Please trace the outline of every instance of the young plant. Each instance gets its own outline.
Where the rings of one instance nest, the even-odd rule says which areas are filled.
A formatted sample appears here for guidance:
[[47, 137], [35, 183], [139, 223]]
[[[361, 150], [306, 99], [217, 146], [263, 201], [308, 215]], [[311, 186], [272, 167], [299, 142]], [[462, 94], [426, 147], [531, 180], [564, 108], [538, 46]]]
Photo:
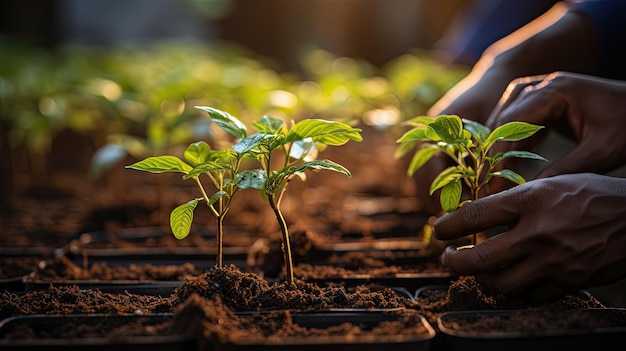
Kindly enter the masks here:
[[[430, 195], [441, 188], [440, 201], [442, 209], [447, 212], [451, 212], [466, 203], [479, 198], [480, 190], [495, 177], [505, 178], [517, 184], [521, 184], [526, 181], [521, 175], [509, 169], [496, 170], [496, 166], [502, 161], [511, 157], [546, 160], [541, 156], [531, 152], [511, 150], [503, 153], [499, 152], [491, 155], [490, 151], [497, 142], [506, 141], [518, 141], [529, 137], [544, 127], [522, 122], [510, 122], [498, 127], [492, 131], [488, 127], [473, 121], [462, 119], [455, 115], [442, 115], [435, 118], [429, 117], [419, 117], [411, 121], [414, 128], [405, 133], [397, 142], [402, 144], [396, 154], [399, 158], [411, 150], [418, 148], [408, 167], [408, 173], [410, 177], [439, 151], [447, 155], [457, 164], [442, 171], [433, 181], [430, 187]], [[469, 188], [471, 199], [461, 201], [463, 183]], [[472, 241], [476, 244], [476, 234]]]
[[[175, 156], [166, 155], [162, 156], [150, 157], [126, 167], [133, 169], [154, 173], [173, 172], [182, 173], [185, 180], [193, 178], [201, 192], [202, 197], [196, 198], [175, 208], [170, 215], [170, 225], [173, 235], [180, 241], [189, 235], [193, 219], [193, 213], [199, 201], [204, 201], [215, 216], [217, 221], [216, 239], [217, 244], [216, 267], [223, 267], [222, 245], [223, 239], [223, 221], [230, 208], [231, 201], [239, 188], [237, 182], [239, 169], [243, 156], [231, 150], [222, 151], [212, 150], [207, 143], [200, 141], [190, 145], [183, 154], [187, 163]], [[206, 175], [217, 191], [209, 197], [200, 178], [201, 175]]]
[[230, 148], [234, 153], [243, 157], [254, 158], [259, 164], [261, 168], [245, 170], [237, 174], [235, 182], [240, 189], [250, 188], [259, 189], [262, 196], [266, 198], [276, 217], [282, 234], [284, 260], [286, 269], [288, 284], [294, 284], [293, 268], [288, 227], [280, 208], [281, 201], [286, 190], [289, 180], [295, 175], [303, 177], [306, 170], [329, 170], [339, 172], [351, 178], [351, 173], [344, 167], [330, 160], [316, 160], [317, 151], [329, 146], [341, 146], [350, 140], [361, 141], [360, 130], [343, 123], [318, 119], [308, 119], [292, 124], [291, 128], [287, 128], [283, 120], [276, 117], [266, 116], [253, 123], [258, 132], [248, 135], [244, 125], [234, 117], [227, 113], [210, 107], [197, 107], [208, 112], [213, 120], [224, 130], [240, 140]]

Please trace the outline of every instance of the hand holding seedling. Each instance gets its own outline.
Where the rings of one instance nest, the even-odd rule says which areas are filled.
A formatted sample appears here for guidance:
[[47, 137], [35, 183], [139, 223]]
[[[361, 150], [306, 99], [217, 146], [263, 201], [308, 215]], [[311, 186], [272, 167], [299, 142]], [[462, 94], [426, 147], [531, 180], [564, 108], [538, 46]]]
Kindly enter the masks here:
[[[431, 196], [436, 190], [441, 189], [440, 202], [443, 209], [447, 212], [452, 212], [466, 203], [478, 199], [482, 188], [486, 186], [493, 177], [501, 177], [509, 180], [520, 185], [526, 181], [521, 175], [509, 169], [503, 169], [495, 171], [496, 166], [504, 160], [511, 157], [546, 160], [544, 158], [531, 152], [514, 150], [490, 155], [490, 151], [497, 142], [508, 141], [519, 141], [532, 135], [543, 127], [523, 122], [511, 122], [501, 126], [492, 131], [484, 125], [468, 120], [463, 121], [457, 115], [443, 115], [436, 118], [426, 117], [418, 117], [411, 122], [415, 127], [403, 135], [398, 141], [401, 145], [398, 150], [397, 156], [402, 156], [416, 147], [417, 151], [413, 157], [408, 168], [408, 174], [411, 175], [430, 160], [437, 153], [443, 153], [452, 159], [456, 164], [442, 171], [433, 181], [430, 187]], [[469, 188], [471, 196], [469, 200], [461, 201], [463, 183]], [[474, 234], [474, 244], [476, 239]]]
[[434, 237], [443, 240], [450, 240], [498, 226], [506, 226], [508, 231], [492, 237], [471, 248], [458, 249], [449, 247], [443, 255], [443, 263], [458, 275], [477, 275], [480, 281], [489, 287], [506, 294], [516, 294], [538, 300], [545, 300], [577, 290], [607, 283], [626, 277], [626, 218], [623, 213], [626, 206], [626, 179], [616, 178], [593, 174], [574, 174], [534, 180], [505, 191], [474, 201], [438, 219], [434, 226]]

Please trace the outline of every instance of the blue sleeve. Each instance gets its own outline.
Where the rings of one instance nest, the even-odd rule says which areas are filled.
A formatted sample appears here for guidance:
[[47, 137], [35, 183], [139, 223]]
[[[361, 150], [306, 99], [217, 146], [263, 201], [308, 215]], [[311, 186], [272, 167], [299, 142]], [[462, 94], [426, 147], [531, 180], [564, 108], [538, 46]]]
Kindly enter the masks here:
[[598, 74], [612, 78], [626, 78], [626, 77], [613, 77], [617, 72], [624, 71], [624, 67], [626, 55], [626, 0], [583, 0], [581, 1], [568, 1], [571, 11], [577, 12], [584, 16], [591, 22], [595, 29], [599, 46], [599, 64], [600, 70]]

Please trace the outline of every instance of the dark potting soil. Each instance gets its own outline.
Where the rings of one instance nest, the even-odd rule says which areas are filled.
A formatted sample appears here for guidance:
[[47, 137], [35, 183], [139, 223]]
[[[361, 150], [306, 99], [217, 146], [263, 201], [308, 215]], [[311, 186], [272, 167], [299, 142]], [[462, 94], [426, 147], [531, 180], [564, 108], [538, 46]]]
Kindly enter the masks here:
[[443, 293], [434, 291], [422, 296], [417, 301], [424, 315], [431, 324], [436, 325], [437, 318], [444, 312], [457, 311], [492, 310], [525, 310], [530, 309], [548, 311], [558, 311], [589, 308], [600, 308], [604, 307], [598, 300], [587, 294], [569, 294], [553, 301], [541, 302], [534, 302], [517, 297], [503, 295], [481, 286], [473, 276], [464, 276], [451, 283], [447, 291]]
[[589, 313], [594, 311], [581, 309], [567, 310], [539, 309], [532, 309], [528, 310], [515, 310], [509, 314], [497, 315], [476, 313], [472, 318], [467, 318], [447, 316], [442, 325], [446, 328], [459, 331], [489, 333], [518, 332], [516, 333], [543, 331], [561, 331], [570, 330], [612, 328], [618, 327], [623, 329], [626, 324], [626, 315], [625, 311], [605, 310], [611, 313]]
[[171, 329], [171, 321], [163, 318], [155, 319], [148, 316], [145, 317], [117, 319], [112, 316], [102, 316], [95, 319], [72, 319], [60, 320], [55, 323], [46, 323], [46, 328], [38, 328], [25, 323], [14, 326], [11, 330], [2, 335], [1, 338], [8, 339], [65, 339], [92, 338], [108, 338], [113, 339], [117, 337], [148, 336], [168, 336]]
[[181, 304], [194, 293], [210, 300], [218, 295], [227, 307], [235, 311], [276, 310], [278, 309], [313, 310], [336, 308], [356, 308], [365, 309], [402, 308], [413, 304], [411, 299], [398, 295], [391, 289], [377, 289], [373, 291], [365, 287], [348, 290], [342, 287], [323, 287], [298, 281], [296, 287], [285, 283], [270, 283], [253, 273], [246, 273], [233, 266], [221, 268], [213, 268], [196, 277], [188, 279], [168, 297], [162, 297], [129, 293], [123, 294], [104, 293], [98, 290], [82, 289], [75, 287], [50, 287], [45, 290], [27, 292], [23, 294], [4, 292], [0, 303], [0, 318], [20, 315], [45, 314], [98, 313], [171, 312], [171, 308]]
[[399, 308], [412, 304], [412, 300], [398, 295], [391, 289], [375, 290], [362, 286], [353, 291], [338, 286], [322, 287], [315, 284], [306, 283], [296, 279], [295, 286], [284, 282], [270, 283], [253, 273], [243, 273], [233, 265], [220, 269], [212, 269], [195, 279], [186, 281], [184, 285], [178, 288], [175, 292], [178, 302], [182, 302], [195, 293], [204, 297], [221, 296], [225, 304], [236, 311], [273, 310], [279, 309], [306, 310], [315, 310], [335, 308], [353, 308], [366, 309]]
[[426, 335], [428, 332], [417, 313], [409, 313], [396, 321], [384, 321], [372, 328], [368, 328], [358, 323], [352, 323], [346, 322], [324, 328], [318, 327], [306, 327], [294, 321], [293, 311], [282, 310], [270, 311], [245, 315], [237, 314], [224, 303], [219, 295], [211, 299], [205, 299], [194, 293], [183, 303], [178, 306], [173, 324], [175, 331], [200, 336], [201, 344], [212, 342], [217, 342], [222, 344], [239, 342], [244, 340], [248, 343], [262, 343], [281, 342], [284, 338], [295, 337], [318, 337], [341, 336], [347, 340], [356, 338], [363, 335], [374, 336]]
[[416, 263], [410, 266], [398, 266], [394, 265], [390, 266], [379, 265], [374, 261], [367, 259], [366, 254], [360, 253], [365, 259], [361, 261], [362, 265], [353, 264], [347, 267], [339, 265], [322, 265], [300, 264], [295, 267], [294, 271], [297, 276], [303, 280], [310, 279], [319, 279], [339, 277], [356, 276], [364, 275], [376, 277], [382, 277], [405, 273], [442, 273], [449, 272], [443, 267], [433, 262]]
[[177, 265], [132, 264], [121, 266], [110, 266], [103, 262], [97, 262], [87, 267], [78, 266], [65, 256], [61, 256], [47, 261], [43, 261], [34, 271], [30, 278], [34, 280], [44, 281], [73, 280], [134, 280], [138, 282], [147, 281], [182, 281], [186, 278], [190, 278], [202, 274], [204, 270], [200, 269], [189, 263], [185, 263]]
[[[242, 272], [234, 266], [214, 268], [195, 278], [189, 279], [169, 297], [160, 297], [145, 295], [104, 293], [98, 290], [82, 290], [76, 287], [50, 287], [46, 290], [27, 292], [23, 294], [4, 292], [1, 297], [0, 308], [0, 319], [12, 316], [43, 314], [76, 314], [80, 313], [139, 314], [175, 312], [174, 320], [170, 324], [149, 327], [162, 331], [162, 335], [194, 335], [200, 337], [206, 342], [213, 340], [233, 340], [245, 336], [246, 340], [258, 340], [288, 336], [334, 335], [361, 335], [365, 333], [376, 335], [388, 335], [392, 333], [419, 333], [423, 331], [416, 314], [401, 320], [384, 322], [373, 329], [364, 330], [358, 325], [345, 323], [326, 329], [307, 328], [294, 323], [290, 316], [293, 311], [317, 311], [338, 308], [378, 310], [383, 309], [397, 310], [414, 305], [411, 299], [399, 296], [390, 289], [372, 291], [364, 287], [349, 291], [342, 287], [320, 287], [298, 281], [295, 286], [284, 283], [268, 283], [256, 274]], [[86, 332], [80, 328], [64, 328], [67, 333], [64, 337], [84, 337]], [[15, 334], [11, 337], [33, 337], [32, 332], [27, 330]], [[241, 311], [250, 312], [262, 312], [261, 314], [245, 315], [234, 314]]]
[[4, 279], [20, 277], [28, 274], [32, 272], [40, 261], [41, 261], [41, 257], [7, 257], [3, 258], [0, 258], [0, 280]]
[[51, 287], [45, 290], [39, 291], [32, 291], [21, 294], [8, 292], [3, 292], [1, 296], [0, 309], [0, 320], [8, 317], [24, 315], [51, 314], [105, 313], [115, 314], [128, 313], [171, 312], [173, 306], [170, 298], [146, 295], [136, 295], [131, 293], [121, 294], [104, 293], [98, 290], [82, 290], [75, 286], [65, 287]]

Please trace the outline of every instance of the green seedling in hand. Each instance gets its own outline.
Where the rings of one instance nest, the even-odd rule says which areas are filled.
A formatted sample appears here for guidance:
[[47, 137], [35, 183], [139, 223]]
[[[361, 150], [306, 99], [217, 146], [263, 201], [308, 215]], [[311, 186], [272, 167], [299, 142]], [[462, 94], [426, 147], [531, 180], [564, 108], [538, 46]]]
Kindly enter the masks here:
[[[502, 161], [511, 157], [545, 160], [542, 156], [526, 151], [514, 151], [500, 152], [490, 155], [491, 148], [498, 142], [507, 141], [518, 141], [529, 137], [544, 127], [522, 122], [510, 122], [498, 127], [492, 131], [488, 127], [473, 121], [462, 119], [455, 115], [442, 115], [435, 118], [429, 117], [418, 117], [410, 122], [414, 127], [396, 141], [401, 144], [397, 151], [396, 156], [400, 157], [417, 147], [417, 150], [408, 167], [408, 173], [410, 177], [439, 151], [447, 155], [457, 164], [442, 171], [433, 181], [430, 187], [430, 195], [441, 188], [440, 201], [443, 211], [452, 212], [467, 202], [478, 199], [480, 191], [493, 177], [499, 177], [507, 179], [517, 184], [521, 184], [526, 181], [521, 175], [509, 169], [496, 170], [496, 166]], [[469, 200], [461, 201], [463, 183], [469, 188], [471, 196]], [[477, 239], [474, 234], [474, 244]]]

